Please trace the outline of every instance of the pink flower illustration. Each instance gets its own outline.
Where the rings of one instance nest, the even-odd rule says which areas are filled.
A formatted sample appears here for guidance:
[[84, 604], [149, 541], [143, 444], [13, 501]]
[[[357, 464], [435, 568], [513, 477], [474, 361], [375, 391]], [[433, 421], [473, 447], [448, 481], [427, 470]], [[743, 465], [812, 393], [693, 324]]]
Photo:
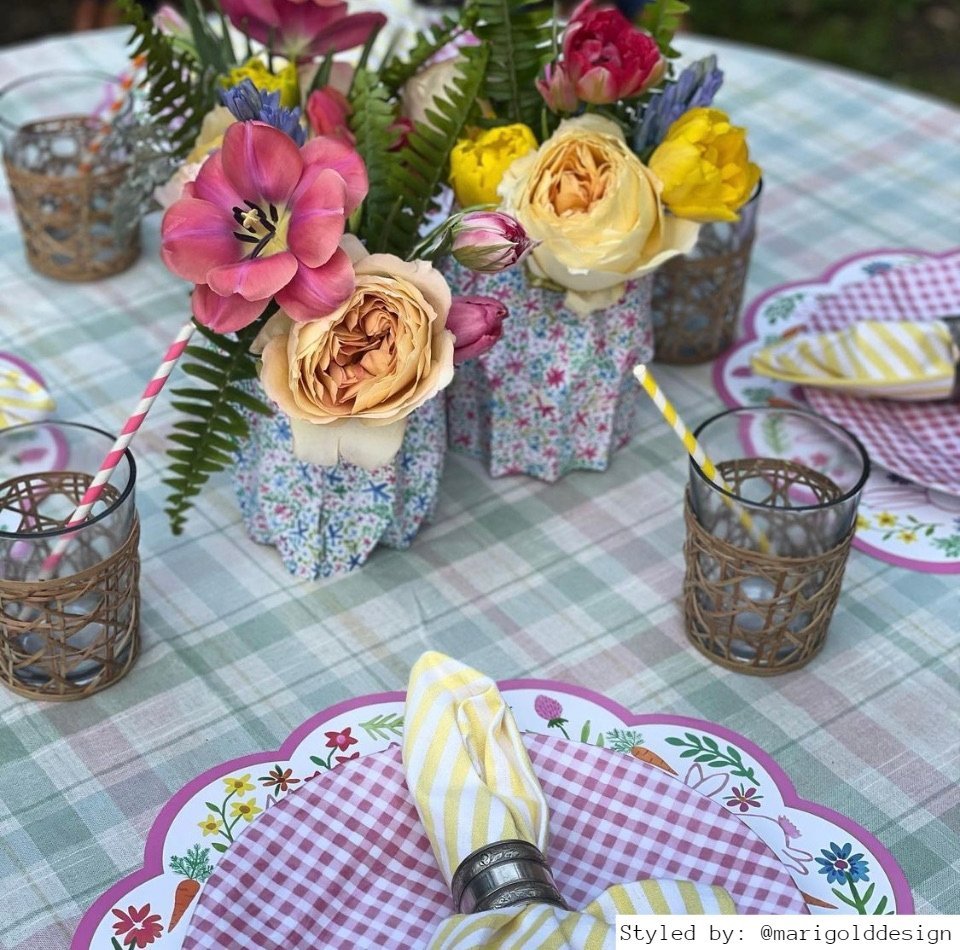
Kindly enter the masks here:
[[338, 307], [353, 291], [355, 280], [350, 258], [339, 246], [347, 217], [359, 204], [368, 190], [363, 161], [349, 143], [319, 136], [300, 149], [284, 132], [257, 121], [237, 122], [225, 131], [222, 148], [205, 161], [195, 181], [185, 186], [183, 196], [168, 209], [162, 221], [162, 257], [169, 270], [194, 283], [193, 308], [197, 321], [220, 333], [236, 331], [256, 320], [272, 297], [294, 320], [305, 321]]
[[353, 745], [358, 744], [358, 740], [351, 735], [351, 727], [347, 727], [340, 732], [332, 731], [324, 732], [327, 738], [326, 747], [331, 749], [335, 748], [344, 752]]
[[542, 718], [546, 720], [556, 719], [562, 717], [563, 712], [562, 707], [558, 701], [551, 697], [544, 695], [538, 695], [534, 701], [534, 708], [537, 714]]
[[128, 907], [126, 913], [114, 908], [111, 912], [119, 919], [113, 923], [116, 936], [123, 936], [123, 943], [128, 947], [136, 946], [140, 950], [153, 943], [161, 936], [164, 928], [160, 922], [161, 918], [159, 914], [150, 914], [151, 907], [149, 903], [138, 909], [132, 905]]
[[730, 790], [730, 796], [726, 801], [727, 806], [732, 809], [738, 809], [741, 813], [745, 813], [749, 811], [751, 807], [755, 808], [759, 808], [763, 796], [757, 794], [757, 788], [753, 787], [745, 788], [743, 784]]

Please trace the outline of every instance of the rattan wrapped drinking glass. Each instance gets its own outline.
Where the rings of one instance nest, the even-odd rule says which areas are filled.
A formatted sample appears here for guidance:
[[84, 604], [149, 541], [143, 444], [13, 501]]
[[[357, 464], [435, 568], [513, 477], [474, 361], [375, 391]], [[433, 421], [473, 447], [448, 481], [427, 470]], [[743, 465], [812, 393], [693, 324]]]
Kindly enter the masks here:
[[735, 222], [712, 222], [702, 225], [697, 243], [689, 255], [673, 258], [656, 271], [653, 287], [652, 312], [656, 361], [671, 364], [691, 364], [709, 361], [724, 352], [733, 342], [742, 305], [754, 239], [762, 187], [761, 182], [752, 198], [739, 212], [740, 218]]
[[140, 217], [117, 221], [114, 212], [117, 192], [130, 171], [129, 149], [123, 133], [129, 109], [122, 109], [108, 119], [107, 97], [112, 77], [101, 73], [60, 71], [32, 75], [10, 83], [0, 91], [0, 123], [5, 171], [23, 236], [28, 261], [35, 270], [60, 280], [87, 281], [110, 276], [128, 268], [140, 254]]
[[[134, 498], [136, 465], [128, 449], [86, 522], [67, 533], [63, 528], [88, 487], [114, 438], [104, 431], [77, 424], [47, 422], [13, 427], [0, 432], [0, 566], [0, 682], [22, 696], [51, 700], [78, 699], [92, 694], [116, 682], [132, 667], [139, 649], [139, 525]], [[54, 569], [48, 559], [67, 534], [70, 539]]]
[[869, 471], [869, 461], [859, 441], [839, 426], [812, 413], [771, 407], [732, 410], [707, 420], [695, 434], [717, 466], [730, 492], [717, 487], [693, 461], [685, 504], [686, 535], [683, 597], [686, 633], [696, 648], [715, 662], [741, 672], [767, 676], [801, 668], [822, 648], [838, 597], [855, 525], [859, 497]]

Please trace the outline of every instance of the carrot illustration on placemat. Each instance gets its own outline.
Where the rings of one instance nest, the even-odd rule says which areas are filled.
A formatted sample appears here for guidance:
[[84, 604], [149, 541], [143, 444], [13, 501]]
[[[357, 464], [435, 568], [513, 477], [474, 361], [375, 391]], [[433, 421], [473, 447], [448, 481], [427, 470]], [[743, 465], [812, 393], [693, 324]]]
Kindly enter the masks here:
[[177, 874], [184, 875], [185, 879], [179, 882], [175, 891], [173, 908], [167, 930], [170, 932], [182, 918], [203, 884], [212, 873], [214, 869], [209, 860], [209, 849], [196, 844], [181, 858], [175, 855], [170, 858], [170, 868]]
[[678, 774], [661, 756], [643, 745], [643, 736], [635, 730], [625, 730], [615, 729], [607, 733], [607, 737], [610, 748], [616, 751], [631, 755], [636, 758], [673, 775]]

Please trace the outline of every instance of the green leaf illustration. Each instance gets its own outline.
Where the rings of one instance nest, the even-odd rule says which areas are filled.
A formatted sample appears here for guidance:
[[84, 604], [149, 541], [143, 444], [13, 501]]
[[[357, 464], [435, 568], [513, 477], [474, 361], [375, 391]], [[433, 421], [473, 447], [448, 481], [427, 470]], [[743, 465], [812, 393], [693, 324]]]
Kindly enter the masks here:
[[683, 738], [673, 736], [666, 738], [665, 743], [685, 749], [680, 754], [680, 758], [694, 758], [695, 762], [709, 765], [716, 768], [729, 768], [731, 775], [744, 778], [759, 787], [760, 783], [751, 767], [746, 766], [739, 751], [731, 745], [727, 745], [726, 750], [721, 751], [717, 742], [707, 735], [698, 736], [691, 732], [686, 732]]
[[402, 734], [403, 722], [403, 715], [396, 713], [385, 713], [359, 724], [372, 740], [386, 740], [394, 736], [398, 737]]

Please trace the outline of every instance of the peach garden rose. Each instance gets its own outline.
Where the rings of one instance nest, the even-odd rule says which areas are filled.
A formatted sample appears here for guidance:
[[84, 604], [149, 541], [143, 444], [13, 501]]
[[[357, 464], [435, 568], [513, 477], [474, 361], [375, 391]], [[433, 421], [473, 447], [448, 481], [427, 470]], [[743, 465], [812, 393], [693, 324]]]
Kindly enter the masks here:
[[388, 462], [399, 452], [409, 414], [447, 386], [453, 378], [454, 335], [445, 327], [452, 297], [444, 277], [426, 261], [407, 262], [388, 254], [368, 254], [358, 240], [348, 234], [341, 244], [353, 261], [356, 278], [355, 290], [342, 305], [325, 315], [304, 323], [294, 322], [281, 312], [270, 319], [255, 346], [262, 349], [261, 381], [268, 396], [291, 418], [296, 455], [305, 461], [328, 466], [344, 460], [370, 470]]

